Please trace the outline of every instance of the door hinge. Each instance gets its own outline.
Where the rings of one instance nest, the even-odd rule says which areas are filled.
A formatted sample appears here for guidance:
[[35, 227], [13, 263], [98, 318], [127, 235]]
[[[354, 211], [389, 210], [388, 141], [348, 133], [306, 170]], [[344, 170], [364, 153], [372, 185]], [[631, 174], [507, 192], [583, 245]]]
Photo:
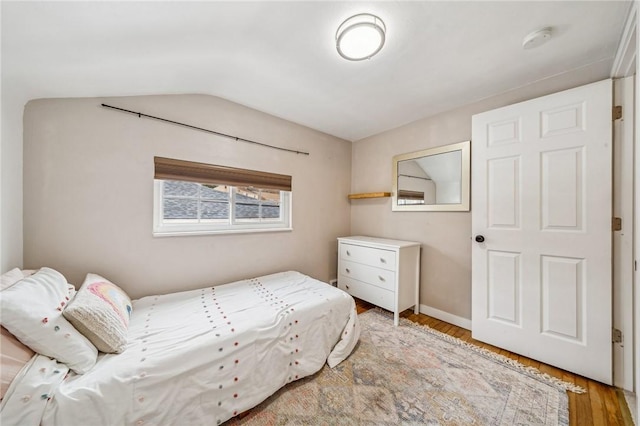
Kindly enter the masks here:
[[618, 217], [613, 217], [612, 220], [612, 231], [621, 231], [622, 229], [622, 219]]
[[612, 111], [612, 120], [614, 121], [622, 118], [622, 106], [613, 106]]
[[612, 330], [612, 342], [615, 343], [622, 343], [623, 341], [623, 335], [621, 330], [614, 328]]

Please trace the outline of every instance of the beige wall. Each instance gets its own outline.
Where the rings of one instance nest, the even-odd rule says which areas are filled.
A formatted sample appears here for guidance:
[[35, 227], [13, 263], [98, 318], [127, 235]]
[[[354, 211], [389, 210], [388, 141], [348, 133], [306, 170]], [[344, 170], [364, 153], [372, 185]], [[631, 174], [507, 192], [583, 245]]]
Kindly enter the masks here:
[[14, 90], [9, 84], [2, 84], [2, 99], [0, 159], [0, 272], [3, 273], [13, 268], [23, 266], [23, 213], [22, 209], [23, 201], [23, 184], [22, 177], [23, 151], [22, 136], [23, 130], [22, 115], [25, 102], [16, 95]]
[[[133, 297], [195, 288], [278, 271], [294, 269], [325, 281], [336, 276], [336, 237], [349, 234], [349, 204], [346, 196], [349, 192], [351, 171], [351, 143], [219, 98], [199, 95], [88, 99], [55, 99], [31, 101], [26, 105], [24, 121], [24, 263], [26, 268], [49, 266], [61, 271], [69, 281], [79, 285], [87, 272], [102, 274], [124, 288]], [[293, 175], [293, 232], [178, 237], [152, 237], [152, 223], [154, 155]], [[102, 102], [215, 130], [266, 143], [311, 152], [307, 156], [274, 150], [102, 108]]]
[[[351, 144], [333, 137], [222, 99], [202, 95], [83, 99], [53, 99], [28, 102], [24, 118], [24, 268], [47, 265], [58, 269], [78, 285], [87, 272], [101, 273], [121, 285], [134, 297], [199, 287], [287, 269], [296, 269], [325, 281], [336, 276], [336, 236], [367, 235], [420, 241], [422, 245], [421, 303], [461, 318], [471, 318], [471, 214], [450, 212], [391, 212], [390, 199], [346, 201], [346, 193], [389, 190], [391, 186], [391, 160], [394, 155], [470, 139], [472, 114], [605, 78], [600, 67], [589, 67], [432, 117]], [[153, 155], [187, 159], [293, 175], [293, 232], [189, 237], [152, 238]], [[101, 108], [102, 102], [166, 117], [260, 141], [311, 152], [310, 157], [280, 152]]]
[[[420, 298], [421, 304], [464, 319], [471, 319], [471, 212], [391, 212], [391, 198], [354, 200], [351, 204], [351, 235], [365, 235], [422, 242]], [[353, 143], [352, 154], [352, 193], [389, 191], [392, 186], [392, 157], [396, 155], [459, 142], [471, 139], [471, 116], [477, 113], [596, 81], [607, 77], [606, 72], [596, 65], [578, 70], [438, 115], [420, 120], [395, 129]]]

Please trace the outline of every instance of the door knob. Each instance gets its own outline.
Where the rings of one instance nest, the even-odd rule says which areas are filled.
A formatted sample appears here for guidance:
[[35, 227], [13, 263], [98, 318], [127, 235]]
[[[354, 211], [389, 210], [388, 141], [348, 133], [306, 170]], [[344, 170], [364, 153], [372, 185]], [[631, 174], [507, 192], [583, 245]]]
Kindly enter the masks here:
[[481, 243], [485, 241], [485, 240], [484, 236], [480, 235], [476, 235], [478, 236], [475, 236], [475, 241], [479, 243]]

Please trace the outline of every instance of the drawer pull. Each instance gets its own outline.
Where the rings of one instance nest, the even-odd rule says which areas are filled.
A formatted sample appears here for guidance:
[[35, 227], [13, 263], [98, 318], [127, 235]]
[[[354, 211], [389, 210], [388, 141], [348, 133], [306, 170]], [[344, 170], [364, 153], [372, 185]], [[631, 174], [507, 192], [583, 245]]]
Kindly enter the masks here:
[[347, 249], [346, 252], [347, 256], [350, 256], [350, 253]]
[[345, 289], [349, 289], [349, 286], [348, 285], [344, 286], [347, 288]]
[[386, 259], [382, 258], [380, 258], [380, 262], [382, 263], [386, 263]]
[[349, 268], [345, 268], [346, 273], [350, 273], [350, 272]]
[[385, 282], [385, 278], [381, 276], [378, 276], [378, 277], [380, 281]]

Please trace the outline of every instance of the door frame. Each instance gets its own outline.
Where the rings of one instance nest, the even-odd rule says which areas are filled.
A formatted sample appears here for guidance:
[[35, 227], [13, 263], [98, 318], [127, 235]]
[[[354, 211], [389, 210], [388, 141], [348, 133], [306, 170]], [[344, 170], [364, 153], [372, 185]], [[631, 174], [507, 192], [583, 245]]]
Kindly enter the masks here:
[[[625, 335], [626, 344], [633, 347], [633, 352], [631, 364], [633, 368], [625, 374], [631, 375], [634, 383], [633, 387], [636, 397], [636, 413], [640, 415], [640, 364], [638, 360], [640, 356], [640, 275], [637, 266], [640, 261], [640, 215], [640, 149], [635, 149], [640, 143], [640, 101], [640, 96], [635, 95], [634, 117], [626, 117], [633, 125], [632, 132], [626, 140], [632, 145], [629, 152], [633, 158], [633, 164], [630, 174], [622, 177], [633, 182], [632, 186], [633, 208], [629, 223], [632, 228], [632, 263], [633, 275], [632, 282], [633, 304], [631, 312], [620, 313], [631, 326]], [[640, 79], [638, 75], [640, 65], [637, 58], [640, 44], [640, 31], [638, 31], [638, 16], [639, 1], [635, 0], [630, 7], [623, 32], [617, 50], [611, 72], [612, 78], [634, 77], [635, 88], [640, 88]]]
[[634, 388], [633, 308], [634, 250], [634, 187], [633, 183], [634, 147], [634, 77], [614, 79], [614, 105], [622, 107], [622, 118], [613, 122], [613, 216], [622, 219], [622, 229], [613, 233], [612, 237], [613, 309], [612, 327], [622, 332], [622, 342], [613, 342], [613, 385], [632, 392]]

